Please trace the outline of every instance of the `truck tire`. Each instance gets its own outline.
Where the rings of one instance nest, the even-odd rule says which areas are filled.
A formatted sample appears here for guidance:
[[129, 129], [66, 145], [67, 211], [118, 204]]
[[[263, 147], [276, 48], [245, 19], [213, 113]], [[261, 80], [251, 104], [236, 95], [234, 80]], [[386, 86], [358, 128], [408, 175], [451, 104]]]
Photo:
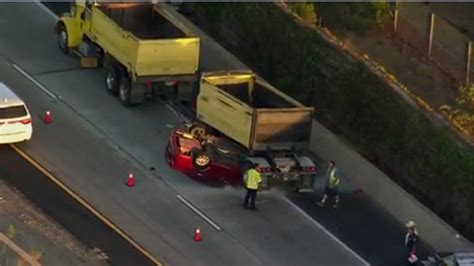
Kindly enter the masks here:
[[105, 85], [107, 92], [111, 94], [112, 95], [117, 95], [119, 94], [119, 90], [121, 78], [122, 74], [118, 66], [109, 66], [105, 75]]
[[120, 81], [119, 84], [119, 97], [122, 103], [126, 106], [130, 106], [131, 104], [131, 82], [129, 78], [125, 75], [121, 75]]
[[204, 151], [198, 148], [194, 148], [191, 152], [193, 166], [198, 172], [202, 172], [208, 170], [212, 162], [211, 159], [210, 155]]
[[70, 52], [70, 50], [68, 46], [68, 40], [69, 36], [68, 36], [66, 28], [64, 24], [65, 23], [60, 22], [58, 25], [57, 32], [58, 41], [58, 45], [61, 51], [65, 54], [69, 54]]

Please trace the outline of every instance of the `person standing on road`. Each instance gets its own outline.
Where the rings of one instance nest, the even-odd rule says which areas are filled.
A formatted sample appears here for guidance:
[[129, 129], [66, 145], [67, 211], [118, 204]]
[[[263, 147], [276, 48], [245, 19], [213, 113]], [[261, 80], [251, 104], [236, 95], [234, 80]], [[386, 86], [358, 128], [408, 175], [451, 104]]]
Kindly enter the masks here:
[[334, 203], [333, 208], [337, 208], [339, 204], [339, 192], [338, 187], [340, 183], [340, 177], [339, 179], [338, 169], [336, 168], [336, 164], [334, 161], [330, 161], [329, 166], [327, 170], [327, 178], [324, 195], [320, 202], [316, 203], [320, 206], [323, 207], [329, 195], [330, 196], [334, 197]]
[[[258, 164], [252, 164], [252, 168], [251, 166], [244, 174], [244, 183], [247, 190], [244, 201], [244, 208], [248, 208], [249, 206], [251, 210], [256, 210], [256, 203], [255, 203], [258, 190], [262, 181], [261, 175], [260, 174], [256, 169], [258, 166]], [[250, 207], [249, 205], [249, 200], [250, 202]]]
[[413, 221], [409, 221], [406, 225], [407, 229], [407, 233], [405, 237], [405, 244], [407, 252], [406, 256], [407, 260], [407, 265], [418, 265], [418, 259], [416, 255], [416, 246], [419, 238], [418, 233], [416, 229], [416, 225]]

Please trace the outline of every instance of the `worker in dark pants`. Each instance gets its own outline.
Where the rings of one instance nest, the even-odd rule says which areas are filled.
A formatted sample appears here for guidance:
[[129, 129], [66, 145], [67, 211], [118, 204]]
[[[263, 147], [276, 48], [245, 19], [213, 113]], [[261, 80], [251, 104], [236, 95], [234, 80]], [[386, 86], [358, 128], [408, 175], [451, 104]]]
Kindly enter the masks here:
[[[257, 192], [259, 188], [262, 181], [261, 175], [260, 174], [256, 169], [258, 166], [258, 164], [252, 164], [252, 168], [251, 166], [244, 174], [244, 183], [247, 191], [245, 196], [244, 203], [244, 208], [249, 208], [253, 210], [256, 210], [256, 200]], [[249, 203], [250, 201], [250, 205], [249, 207]]]
[[418, 265], [418, 259], [416, 255], [416, 246], [419, 239], [418, 233], [416, 229], [416, 225], [413, 221], [409, 221], [406, 225], [407, 229], [407, 233], [405, 237], [405, 241], [406, 251], [407, 265]]
[[330, 161], [329, 164], [327, 171], [327, 177], [325, 189], [323, 197], [320, 202], [316, 202], [319, 206], [323, 207], [325, 203], [328, 198], [328, 196], [330, 196], [334, 197], [334, 202], [333, 207], [336, 208], [339, 206], [339, 191], [338, 186], [339, 188], [340, 180], [338, 170], [336, 167], [336, 163], [334, 161]]

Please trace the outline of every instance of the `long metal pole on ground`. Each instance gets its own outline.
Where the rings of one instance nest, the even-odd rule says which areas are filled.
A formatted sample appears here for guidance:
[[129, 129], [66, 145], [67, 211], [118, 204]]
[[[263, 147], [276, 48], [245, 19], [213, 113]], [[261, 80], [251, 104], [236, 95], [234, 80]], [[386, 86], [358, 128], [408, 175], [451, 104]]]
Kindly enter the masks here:
[[470, 79], [470, 72], [471, 58], [472, 46], [472, 42], [470, 41], [468, 42], [467, 51], [466, 69], [466, 78], [465, 80], [466, 86], [469, 85]]
[[432, 48], [432, 44], [434, 31], [435, 13], [431, 13], [430, 28], [429, 36], [428, 53], [428, 57], [431, 57]]

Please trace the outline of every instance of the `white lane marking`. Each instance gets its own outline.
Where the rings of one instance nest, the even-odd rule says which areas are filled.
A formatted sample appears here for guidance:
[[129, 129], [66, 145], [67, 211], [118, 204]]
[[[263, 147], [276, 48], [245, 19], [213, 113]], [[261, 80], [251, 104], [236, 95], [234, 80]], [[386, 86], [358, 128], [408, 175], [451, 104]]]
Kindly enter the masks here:
[[56, 20], [58, 19], [58, 16], [44, 5], [44, 4], [41, 3], [40, 0], [33, 0], [33, 2], [34, 2], [41, 8], [45, 11], [52, 17]]
[[178, 119], [182, 118], [181, 117], [181, 116], [170, 104], [166, 102], [165, 104], [167, 108], [173, 112]]
[[366, 266], [370, 266], [370, 264], [354, 251], [330, 232], [326, 229], [319, 223], [310, 216], [303, 210], [286, 197], [282, 197], [284, 201], [285, 201], [291, 206], [294, 208], [302, 215], [315, 225], [322, 231], [326, 234], [345, 249], [359, 260]]
[[167, 108], [173, 112], [180, 121], [184, 124], [190, 124], [191, 122], [192, 121], [185, 116], [177, 111], [170, 103], [166, 102], [165, 104]]
[[203, 219], [215, 229], [218, 231], [222, 231], [222, 228], [217, 224], [213, 221], [207, 216], [198, 209], [191, 204], [190, 202], [180, 195], [175, 196], [184, 204], [189, 208]]
[[47, 89], [40, 83], [36, 80], [29, 74], [17, 65], [13, 63], [12, 62], [12, 67], [14, 68], [19, 72], [31, 82], [37, 86], [39, 88], [45, 93], [55, 100], [58, 100], [58, 97], [53, 93]]

